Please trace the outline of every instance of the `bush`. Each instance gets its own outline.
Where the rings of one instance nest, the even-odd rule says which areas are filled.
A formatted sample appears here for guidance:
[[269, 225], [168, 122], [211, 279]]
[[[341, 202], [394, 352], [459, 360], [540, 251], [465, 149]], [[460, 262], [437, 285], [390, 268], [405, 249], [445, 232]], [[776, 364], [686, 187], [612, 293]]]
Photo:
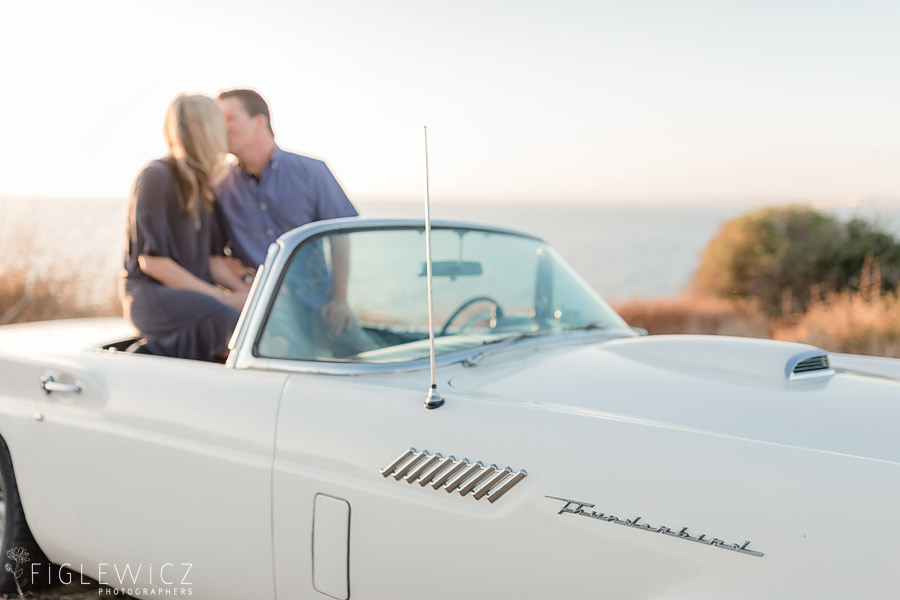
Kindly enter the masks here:
[[860, 272], [868, 256], [872, 257], [881, 265], [882, 285], [887, 292], [895, 291], [900, 281], [900, 246], [893, 236], [860, 219], [842, 223], [832, 216], [805, 206], [794, 205], [760, 210], [743, 215], [724, 225], [706, 249], [693, 283], [696, 291], [720, 297], [755, 301], [763, 312], [770, 316], [804, 312], [811, 301], [820, 299], [829, 293], [858, 288]]

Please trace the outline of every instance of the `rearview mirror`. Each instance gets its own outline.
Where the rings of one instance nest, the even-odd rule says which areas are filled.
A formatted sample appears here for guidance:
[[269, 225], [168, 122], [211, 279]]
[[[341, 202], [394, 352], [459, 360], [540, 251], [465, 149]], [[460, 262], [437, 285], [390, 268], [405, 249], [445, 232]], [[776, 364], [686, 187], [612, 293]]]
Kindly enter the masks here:
[[[434, 261], [432, 264], [432, 273], [433, 277], [447, 277], [454, 279], [459, 276], [476, 276], [482, 274], [482, 266], [480, 262], [474, 261]], [[419, 274], [420, 278], [426, 276], [426, 265], [423, 261], [420, 266]]]

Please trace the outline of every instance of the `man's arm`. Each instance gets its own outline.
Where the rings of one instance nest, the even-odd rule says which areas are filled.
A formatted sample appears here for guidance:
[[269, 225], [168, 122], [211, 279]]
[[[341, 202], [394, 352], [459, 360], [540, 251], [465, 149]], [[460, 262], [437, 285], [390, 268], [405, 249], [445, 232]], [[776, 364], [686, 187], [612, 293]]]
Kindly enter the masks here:
[[352, 328], [353, 324], [353, 315], [347, 303], [347, 290], [349, 271], [349, 240], [346, 235], [332, 235], [330, 239], [332, 266], [332, 294], [330, 300], [322, 307], [322, 316], [330, 335], [336, 336]]

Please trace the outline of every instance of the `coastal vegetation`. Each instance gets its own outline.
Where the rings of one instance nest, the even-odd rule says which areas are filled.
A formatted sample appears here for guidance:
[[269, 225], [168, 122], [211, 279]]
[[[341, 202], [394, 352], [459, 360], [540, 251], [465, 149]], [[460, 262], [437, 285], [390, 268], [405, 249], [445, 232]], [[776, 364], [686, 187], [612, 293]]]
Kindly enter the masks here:
[[829, 214], [805, 206], [792, 206], [755, 210], [726, 223], [706, 248], [689, 293], [677, 298], [631, 301], [614, 306], [629, 323], [655, 333], [703, 333], [764, 337], [811, 344], [831, 351], [900, 357], [900, 303], [897, 290], [900, 283], [900, 244], [894, 236], [871, 223], [856, 218], [844, 223]]
[[883, 292], [895, 292], [900, 281], [900, 245], [891, 234], [861, 219], [842, 222], [830, 214], [804, 206], [794, 205], [752, 211], [725, 224], [706, 248], [692, 285], [697, 292], [723, 298], [735, 298], [754, 301], [763, 313], [771, 317], [804, 313], [811, 304], [825, 300], [828, 295], [846, 290], [859, 292], [863, 268], [874, 261], [881, 269], [879, 283]]

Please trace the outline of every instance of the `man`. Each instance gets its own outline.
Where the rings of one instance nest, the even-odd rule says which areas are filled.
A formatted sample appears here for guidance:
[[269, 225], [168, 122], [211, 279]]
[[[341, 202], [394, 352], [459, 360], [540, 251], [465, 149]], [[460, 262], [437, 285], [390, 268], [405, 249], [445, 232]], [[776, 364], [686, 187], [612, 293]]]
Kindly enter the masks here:
[[[220, 93], [217, 100], [225, 118], [229, 150], [238, 160], [217, 190], [217, 208], [224, 232], [231, 245], [233, 254], [247, 266], [256, 267], [264, 262], [268, 246], [279, 236], [289, 230], [318, 220], [355, 216], [357, 212], [324, 162], [284, 151], [275, 142], [269, 109], [262, 96], [253, 90], [236, 89]], [[346, 238], [331, 235], [332, 272], [328, 273], [321, 244], [310, 244], [305, 256], [299, 255], [291, 269], [295, 274], [292, 282], [288, 281], [277, 302], [284, 309], [269, 319], [275, 323], [266, 330], [283, 330], [265, 337], [260, 347], [275, 358], [315, 358], [323, 355], [322, 325], [331, 339], [333, 356], [352, 354], [373, 346], [357, 325], [347, 302], [348, 250]], [[304, 332], [295, 331], [299, 319]]]

